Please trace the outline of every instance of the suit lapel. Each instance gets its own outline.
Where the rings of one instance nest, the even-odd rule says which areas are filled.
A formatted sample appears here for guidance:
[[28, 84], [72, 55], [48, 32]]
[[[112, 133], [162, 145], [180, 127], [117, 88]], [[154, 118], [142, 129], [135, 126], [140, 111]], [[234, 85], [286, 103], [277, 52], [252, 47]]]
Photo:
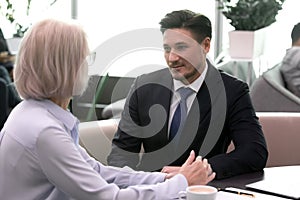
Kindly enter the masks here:
[[157, 114], [155, 117], [157, 121], [157, 124], [160, 124], [164, 119], [164, 124], [160, 131], [153, 137], [148, 139], [146, 139], [151, 145], [150, 141], [154, 141], [155, 139], [155, 143], [159, 146], [163, 146], [167, 144], [168, 142], [168, 123], [170, 107], [171, 100], [173, 92], [173, 84], [172, 77], [169, 71], [169, 69], [165, 69], [160, 72], [155, 74], [154, 75], [153, 77], [149, 78], [149, 82], [143, 83], [146, 85], [148, 84], [153, 85], [147, 89], [148, 90], [144, 92], [148, 93], [147, 96], [147, 100], [144, 101], [150, 103], [146, 105], [146, 109], [144, 108], [148, 112], [149, 108], [153, 106], [158, 105], [162, 106], [165, 112], [166, 116], [167, 117], [163, 119], [161, 115]]
[[166, 110], [167, 116], [164, 128], [162, 130], [161, 138], [165, 144], [168, 143], [168, 127], [170, 110], [170, 106], [173, 93], [173, 79], [168, 69], [166, 72], [165, 78], [163, 78], [161, 79], [162, 83], [162, 85], [168, 89], [168, 92], [164, 89], [159, 92], [157, 98], [161, 99], [161, 104], [164, 108]]
[[[199, 151], [200, 156], [206, 156], [212, 148], [221, 134], [223, 126], [225, 120], [219, 119], [222, 118], [226, 112], [226, 98], [224, 86], [221, 75], [215, 67], [211, 65], [208, 60], [208, 70], [204, 81], [198, 92], [188, 115], [186, 123], [183, 132], [181, 136], [180, 143], [181, 148], [185, 148], [187, 150], [188, 147], [196, 151]], [[216, 125], [222, 129], [216, 131], [211, 128], [215, 125], [211, 123], [216, 123], [220, 122], [224, 122]], [[221, 111], [221, 116], [219, 117], [217, 112]]]

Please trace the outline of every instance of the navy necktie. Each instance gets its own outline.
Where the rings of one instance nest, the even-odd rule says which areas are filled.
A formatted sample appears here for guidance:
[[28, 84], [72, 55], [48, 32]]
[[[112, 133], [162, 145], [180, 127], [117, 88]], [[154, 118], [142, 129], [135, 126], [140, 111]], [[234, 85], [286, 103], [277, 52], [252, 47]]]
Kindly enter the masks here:
[[184, 125], [186, 117], [187, 117], [187, 106], [186, 101], [189, 95], [190, 96], [193, 92], [194, 91], [190, 88], [185, 88], [183, 87], [179, 89], [178, 90], [181, 98], [179, 103], [176, 109], [171, 123], [169, 135], [169, 140], [172, 140], [175, 136], [177, 133], [181, 132], [182, 129]]

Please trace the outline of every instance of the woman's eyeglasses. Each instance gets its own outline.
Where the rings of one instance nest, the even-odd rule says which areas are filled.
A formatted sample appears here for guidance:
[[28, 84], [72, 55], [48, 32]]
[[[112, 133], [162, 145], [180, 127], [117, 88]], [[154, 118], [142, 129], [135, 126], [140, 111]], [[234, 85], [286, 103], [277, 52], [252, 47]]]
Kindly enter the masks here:
[[89, 66], [93, 65], [94, 62], [96, 57], [96, 52], [94, 52], [90, 53], [86, 58], [86, 61], [88, 65]]

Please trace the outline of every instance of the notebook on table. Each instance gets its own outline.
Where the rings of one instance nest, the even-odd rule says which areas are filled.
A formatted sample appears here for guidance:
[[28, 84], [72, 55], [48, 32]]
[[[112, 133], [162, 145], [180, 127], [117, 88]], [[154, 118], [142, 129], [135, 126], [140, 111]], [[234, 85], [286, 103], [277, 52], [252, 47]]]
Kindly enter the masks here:
[[299, 188], [300, 184], [300, 180], [299, 179], [295, 180], [296, 176], [294, 177], [289, 177], [289, 178], [294, 180], [284, 181], [280, 180], [276, 181], [272, 180], [264, 180], [253, 183], [246, 185], [246, 188], [254, 191], [261, 192], [267, 194], [286, 198], [291, 199], [300, 199], [300, 192]]
[[245, 195], [239, 195], [231, 193], [225, 192], [222, 191], [218, 192], [216, 200], [288, 200], [288, 199], [280, 197], [264, 194], [257, 192], [246, 190], [230, 187], [225, 189], [227, 190], [236, 191], [251, 194], [255, 196], [253, 197]]

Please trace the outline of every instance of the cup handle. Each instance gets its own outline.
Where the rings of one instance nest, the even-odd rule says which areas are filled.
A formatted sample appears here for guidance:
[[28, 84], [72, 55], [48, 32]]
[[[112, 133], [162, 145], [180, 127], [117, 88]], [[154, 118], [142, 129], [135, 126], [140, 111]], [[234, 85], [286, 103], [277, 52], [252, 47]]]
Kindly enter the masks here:
[[180, 200], [185, 200], [186, 198], [186, 191], [180, 191], [178, 194]]

